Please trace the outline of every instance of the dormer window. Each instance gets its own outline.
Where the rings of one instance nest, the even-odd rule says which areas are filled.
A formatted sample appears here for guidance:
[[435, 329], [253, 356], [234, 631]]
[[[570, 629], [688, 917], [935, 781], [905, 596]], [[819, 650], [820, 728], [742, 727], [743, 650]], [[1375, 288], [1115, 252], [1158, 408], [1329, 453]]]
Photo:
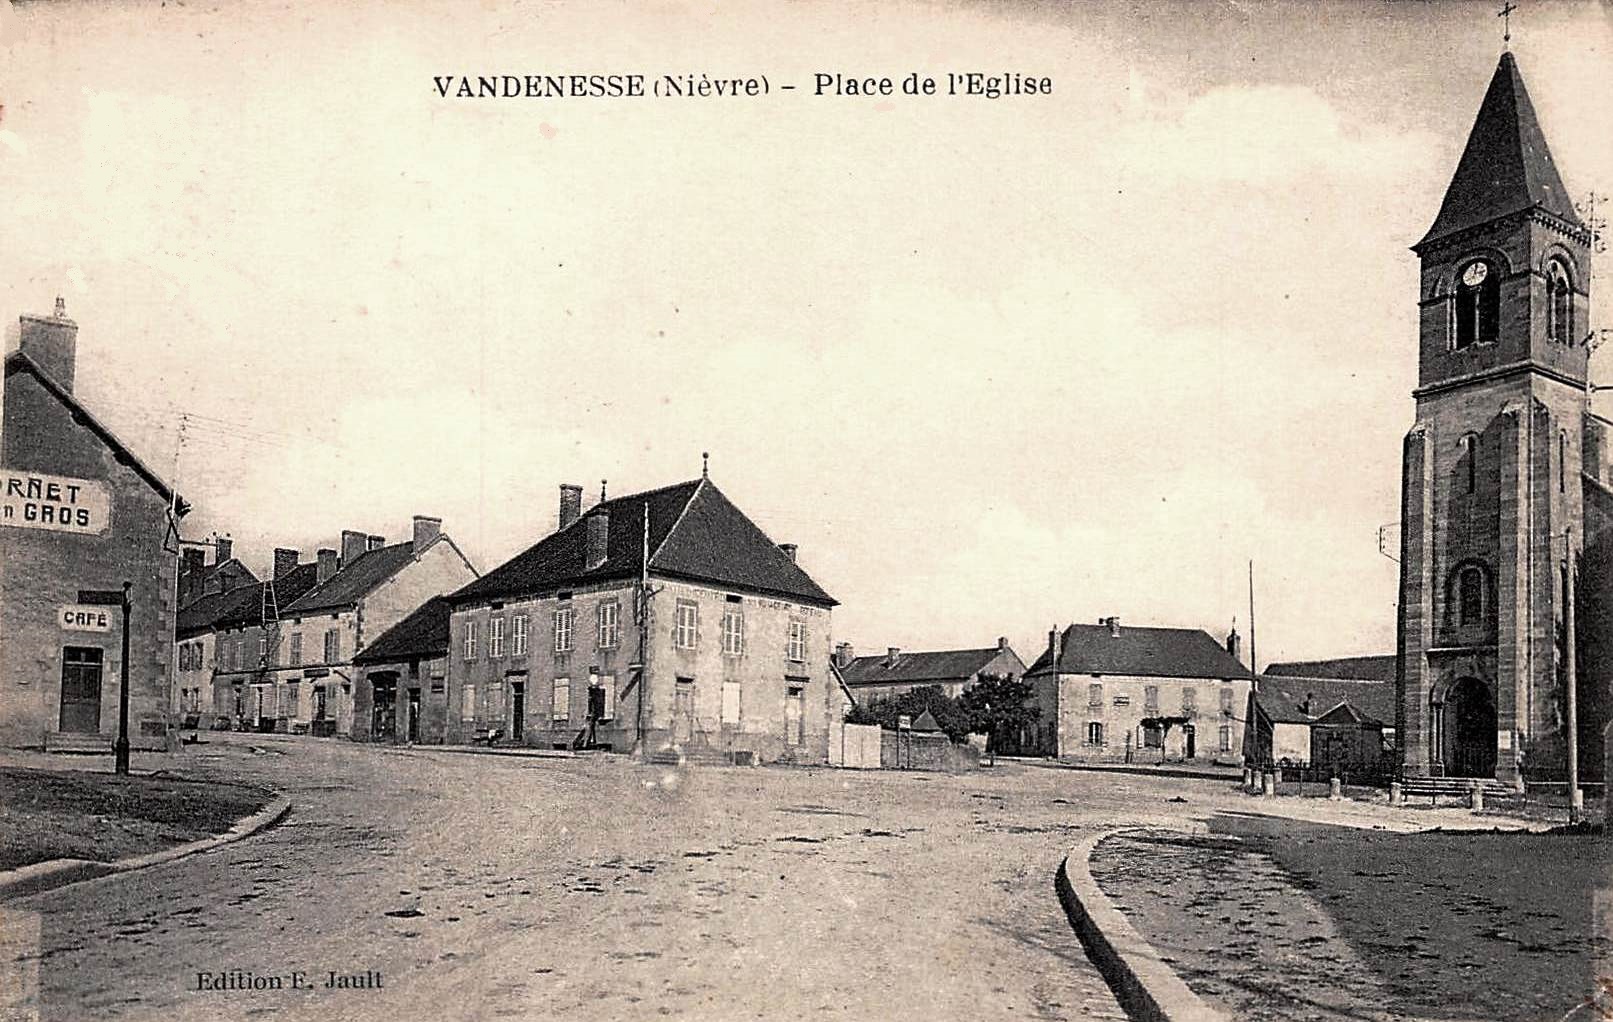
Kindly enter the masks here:
[[1497, 338], [1499, 311], [1499, 277], [1491, 265], [1483, 261], [1475, 261], [1467, 265], [1460, 274], [1455, 297], [1455, 332], [1454, 347], [1459, 350], [1478, 344], [1493, 343]]
[[1573, 313], [1572, 290], [1566, 269], [1561, 262], [1553, 261], [1548, 271], [1547, 337], [1549, 342], [1569, 346], [1573, 345]]

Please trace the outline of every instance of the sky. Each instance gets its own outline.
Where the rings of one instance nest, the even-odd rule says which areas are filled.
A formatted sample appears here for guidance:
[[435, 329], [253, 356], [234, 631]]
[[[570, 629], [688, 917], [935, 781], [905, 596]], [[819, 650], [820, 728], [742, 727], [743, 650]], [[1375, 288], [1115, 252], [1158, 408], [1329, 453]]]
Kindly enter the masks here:
[[[1397, 565], [1379, 552], [1379, 527], [1397, 520], [1400, 440], [1414, 419], [1416, 242], [1432, 221], [1502, 47], [1502, 25], [1490, 3], [570, 4], [194, 3], [65, 3], [0, 5], [0, 318], [48, 312], [59, 293], [79, 326], [77, 394], [188, 498], [187, 539], [227, 532], [248, 565], [265, 572], [275, 545], [312, 553], [347, 528], [403, 539], [412, 514], [434, 514], [479, 569], [490, 569], [553, 529], [562, 482], [619, 495], [697, 477], [706, 451], [713, 481], [838, 599], [834, 637], [866, 650], [988, 646], [1001, 634], [1030, 662], [1053, 627], [1115, 615], [1124, 623], [1249, 630], [1249, 563], [1254, 565], [1259, 660], [1393, 652]], [[1613, 9], [1594, 3], [1523, 3], [1512, 18], [1513, 50], [1570, 191], [1613, 193], [1613, 146], [1603, 108], [1613, 62]], [[771, 93], [757, 98], [443, 100], [432, 76], [530, 73], [767, 75]], [[813, 75], [903, 76], [1015, 71], [1054, 80], [1049, 97], [816, 97]]]

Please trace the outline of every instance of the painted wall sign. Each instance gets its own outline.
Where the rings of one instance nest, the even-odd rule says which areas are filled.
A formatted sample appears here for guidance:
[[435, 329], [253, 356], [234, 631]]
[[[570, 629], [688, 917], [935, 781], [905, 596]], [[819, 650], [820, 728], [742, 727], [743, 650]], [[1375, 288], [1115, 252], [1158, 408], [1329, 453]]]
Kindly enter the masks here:
[[102, 481], [0, 470], [0, 526], [97, 535], [105, 534], [110, 526], [111, 503], [110, 490]]
[[113, 609], [108, 607], [71, 604], [59, 606], [57, 617], [60, 628], [65, 631], [110, 632], [114, 626]]

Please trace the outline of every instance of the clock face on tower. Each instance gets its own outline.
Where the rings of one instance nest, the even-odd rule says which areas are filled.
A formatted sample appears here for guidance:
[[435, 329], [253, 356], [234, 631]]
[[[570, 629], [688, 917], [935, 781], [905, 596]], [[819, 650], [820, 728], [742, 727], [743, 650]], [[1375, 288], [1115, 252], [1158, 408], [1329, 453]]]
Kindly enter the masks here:
[[1488, 274], [1487, 265], [1481, 262], [1475, 262], [1466, 269], [1462, 276], [1462, 283], [1469, 287], [1477, 287], [1484, 282]]

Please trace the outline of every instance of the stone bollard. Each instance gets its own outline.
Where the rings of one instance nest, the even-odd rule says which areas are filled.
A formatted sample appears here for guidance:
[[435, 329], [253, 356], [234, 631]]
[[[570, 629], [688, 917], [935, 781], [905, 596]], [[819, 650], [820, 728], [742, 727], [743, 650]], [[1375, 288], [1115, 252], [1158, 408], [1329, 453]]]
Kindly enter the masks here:
[[1253, 770], [1247, 766], [1243, 768], [1243, 790], [1247, 793], [1252, 793], [1254, 789], [1252, 777], [1253, 777]]
[[1389, 801], [1391, 806], [1399, 806], [1403, 804], [1404, 800], [1400, 782], [1396, 781], [1391, 781], [1389, 788]]
[[1341, 783], [1340, 779], [1335, 776], [1330, 779], [1330, 784], [1329, 799], [1336, 801], [1342, 799]]
[[1474, 781], [1469, 784], [1469, 792], [1470, 808], [1475, 812], [1483, 810], [1484, 806], [1484, 801], [1483, 788], [1480, 782]]
[[1263, 797], [1276, 797], [1276, 777], [1274, 772], [1268, 770], [1262, 774]]

